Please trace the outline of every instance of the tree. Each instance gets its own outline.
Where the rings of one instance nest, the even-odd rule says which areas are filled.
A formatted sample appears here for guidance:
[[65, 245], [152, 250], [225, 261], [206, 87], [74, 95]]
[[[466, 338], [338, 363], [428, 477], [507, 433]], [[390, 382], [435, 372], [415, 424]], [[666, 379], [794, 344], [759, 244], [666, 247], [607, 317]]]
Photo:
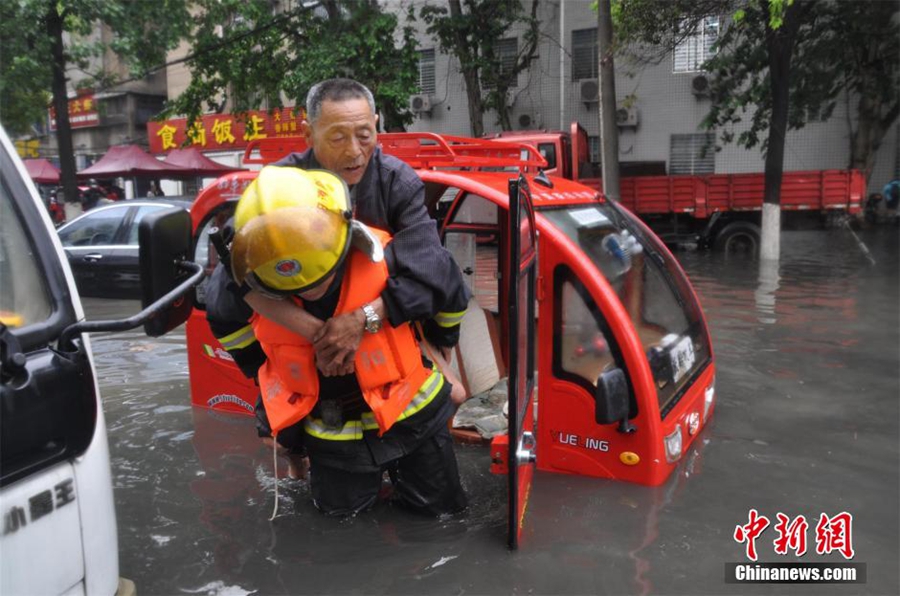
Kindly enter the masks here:
[[[887, 130], [897, 118], [900, 107], [900, 64], [896, 58], [900, 53], [900, 7], [895, 2], [795, 2], [803, 20], [798, 28], [790, 79], [787, 84], [790, 100], [787, 116], [787, 129], [799, 129], [806, 125], [810, 113], [822, 119], [829, 118], [838, 101], [847, 100], [857, 108], [850, 139], [850, 160], [847, 167], [859, 169], [870, 176], [875, 154]], [[760, 60], [759, 44], [755, 39], [765, 28], [769, 15], [752, 5], [747, 10], [736, 13], [737, 26], [727, 29], [719, 44], [720, 53], [706, 65], [714, 76], [713, 96], [714, 106], [707, 119], [707, 126], [730, 126], [740, 121], [746, 104], [757, 104], [749, 127], [736, 140], [747, 148], [759, 144], [765, 149], [772, 139], [760, 136], [773, 117], [772, 106], [758, 91], [767, 84], [766, 76], [774, 84], [769, 65]]]
[[[832, 43], [821, 42], [822, 53], [810, 53], [821, 62], [820, 70], [827, 72], [828, 65], [839, 65], [840, 85], [858, 99], [855, 127], [851, 135], [851, 154], [849, 167], [865, 172], [868, 181], [874, 165], [874, 157], [887, 131], [900, 115], [900, 8], [896, 2], [838, 2], [828, 6], [829, 31], [835, 34]], [[821, 107], [821, 111], [831, 113], [834, 98]]]
[[[425, 5], [420, 11], [420, 16], [428, 25], [427, 32], [436, 38], [442, 50], [457, 57], [465, 83], [472, 136], [479, 137], [484, 134], [484, 112], [491, 109], [496, 111], [498, 124], [505, 130], [512, 130], [508, 94], [519, 74], [528, 69], [537, 55], [540, 25], [537, 15], [540, 0], [532, 0], [531, 13], [525, 13], [520, 0], [447, 0], [446, 5]], [[525, 25], [524, 46], [518, 50], [513, 63], [504, 61], [498, 54], [498, 41], [508, 37], [510, 29], [517, 24]]]
[[[78, 196], [75, 178], [75, 163], [68, 112], [69, 68], [79, 68], [85, 72], [89, 84], [102, 87], [110, 84], [110, 74], [92, 69], [90, 59], [107, 51], [115, 52], [129, 65], [134, 76], [141, 77], [164, 63], [166, 53], [184, 34], [189, 20], [185, 0], [155, 0], [151, 2], [137, 2], [130, 0], [8, 0], [0, 4], [0, 117], [13, 133], [27, 131], [32, 124], [46, 117], [46, 97], [51, 97], [56, 114], [58, 143], [64, 196], [70, 201]], [[108, 27], [113, 33], [113, 41], [108, 44], [92, 40], [89, 36], [99, 26]]]
[[[811, 113], [828, 117], [841, 97], [856, 102], [856, 128], [852, 134], [850, 167], [858, 167], [869, 175], [875, 153], [889, 126], [896, 120], [898, 107], [898, 4], [891, 2], [848, 2], [789, 0], [716, 0], [660, 2], [656, 0], [631, 0], [617, 4], [617, 38], [633, 43], [637, 53], [645, 57], [660, 49], [669, 50], [708, 15], [731, 15], [732, 21], [716, 43], [717, 54], [703, 66], [711, 75], [711, 107], [703, 126], [720, 131], [720, 139], [750, 148], [759, 145], [766, 155], [763, 251], [776, 247], [778, 234], [765, 225], [765, 211], [769, 211], [771, 224], [779, 220], [770, 207], [779, 205], [786, 130], [803, 128]], [[741, 123], [748, 113], [750, 123]], [[739, 123], [743, 130], [734, 132]]]
[[260, 107], [279, 108], [288, 100], [302, 106], [310, 88], [320, 80], [341, 76], [351, 77], [367, 86], [373, 93], [386, 130], [401, 129], [413, 120], [407, 106], [408, 96], [415, 92], [418, 80], [418, 57], [412, 30], [408, 26], [398, 32], [399, 21], [396, 15], [383, 12], [376, 0], [323, 0], [317, 4], [297, 2], [294, 8], [280, 13], [273, 13], [270, 0], [198, 0], [195, 21], [195, 42], [187, 62], [193, 78], [186, 90], [167, 107], [165, 115], [183, 114], [192, 122], [207, 110], [221, 111], [230, 99], [232, 111], [239, 113]]

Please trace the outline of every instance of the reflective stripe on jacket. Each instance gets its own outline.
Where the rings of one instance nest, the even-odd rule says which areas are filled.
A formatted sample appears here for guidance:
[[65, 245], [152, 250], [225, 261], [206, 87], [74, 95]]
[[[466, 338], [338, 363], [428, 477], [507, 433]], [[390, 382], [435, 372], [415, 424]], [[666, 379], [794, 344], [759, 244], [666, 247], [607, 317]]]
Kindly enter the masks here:
[[256, 341], [252, 326], [249, 324], [226, 336], [218, 338], [220, 343], [225, 350], [230, 351], [237, 350], [245, 348]]
[[[381, 436], [398, 420], [432, 377], [433, 371], [423, 365], [421, 352], [411, 325], [407, 323], [395, 327], [386, 321], [378, 334], [364, 333], [355, 356], [355, 373], [362, 393]], [[315, 363], [315, 348], [306, 339], [258, 315], [254, 315], [252, 322], [255, 334], [268, 359], [259, 369], [259, 381], [262, 397], [273, 434], [304, 419], [313, 409], [319, 397], [319, 378]], [[334, 316], [351, 312], [378, 298], [387, 283], [388, 273], [386, 262], [373, 263], [363, 252], [352, 249], [347, 263]], [[388, 234], [373, 229], [385, 245], [391, 240]]]
[[[345, 422], [341, 428], [328, 427], [321, 419], [310, 416], [304, 417], [303, 422], [305, 432], [314, 437], [325, 440], [333, 440], [346, 441], [363, 439], [363, 431], [380, 429], [372, 412], [363, 412], [360, 420], [352, 420]], [[435, 366], [429, 376], [405, 409], [401, 412], [396, 421], [401, 421], [414, 415], [431, 403], [444, 386], [444, 377]]]

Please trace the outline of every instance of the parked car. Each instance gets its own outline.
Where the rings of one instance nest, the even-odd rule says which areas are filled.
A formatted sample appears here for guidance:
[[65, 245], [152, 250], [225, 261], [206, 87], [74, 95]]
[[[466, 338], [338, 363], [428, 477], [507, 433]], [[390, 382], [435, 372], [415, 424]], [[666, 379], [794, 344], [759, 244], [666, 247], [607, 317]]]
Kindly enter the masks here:
[[105, 298], [140, 298], [141, 288], [140, 284], [138, 240], [138, 224], [147, 214], [162, 210], [177, 208], [189, 209], [192, 197], [166, 197], [158, 199], [146, 199], [123, 201], [95, 208], [60, 227], [58, 233], [75, 278], [80, 295]]

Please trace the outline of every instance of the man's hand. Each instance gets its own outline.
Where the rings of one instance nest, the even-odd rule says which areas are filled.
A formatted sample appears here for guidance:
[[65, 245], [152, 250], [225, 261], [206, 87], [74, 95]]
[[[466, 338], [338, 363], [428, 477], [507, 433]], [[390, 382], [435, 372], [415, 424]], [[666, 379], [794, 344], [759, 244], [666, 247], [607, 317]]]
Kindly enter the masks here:
[[351, 312], [334, 317], [325, 322], [313, 338], [317, 367], [324, 376], [336, 376], [348, 374], [355, 372], [354, 358], [362, 337], [365, 325], [365, 316], [361, 309], [357, 309]]
[[310, 466], [308, 456], [295, 454], [290, 453], [287, 449], [278, 444], [276, 448], [274, 439], [265, 436], [261, 439], [269, 450], [276, 449], [279, 455], [287, 458], [289, 462], [288, 473], [289, 477], [295, 479], [306, 479]]

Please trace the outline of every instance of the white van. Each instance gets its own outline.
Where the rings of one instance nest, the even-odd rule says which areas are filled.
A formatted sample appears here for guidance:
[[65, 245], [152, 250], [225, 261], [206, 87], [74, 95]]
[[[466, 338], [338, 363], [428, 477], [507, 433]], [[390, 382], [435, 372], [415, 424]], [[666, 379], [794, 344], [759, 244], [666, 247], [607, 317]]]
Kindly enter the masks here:
[[156, 336], [181, 323], [177, 308], [161, 312], [202, 277], [202, 269], [181, 263], [190, 245], [190, 218], [184, 209], [174, 209], [140, 224], [144, 311], [126, 320], [86, 322], [71, 271], [51, 220], [5, 132], [0, 129], [0, 394], [0, 510], [3, 516], [0, 540], [0, 594], [6, 595], [134, 594], [134, 583], [119, 578], [117, 534], [106, 429], [87, 331], [122, 330], [144, 325], [148, 333]]

